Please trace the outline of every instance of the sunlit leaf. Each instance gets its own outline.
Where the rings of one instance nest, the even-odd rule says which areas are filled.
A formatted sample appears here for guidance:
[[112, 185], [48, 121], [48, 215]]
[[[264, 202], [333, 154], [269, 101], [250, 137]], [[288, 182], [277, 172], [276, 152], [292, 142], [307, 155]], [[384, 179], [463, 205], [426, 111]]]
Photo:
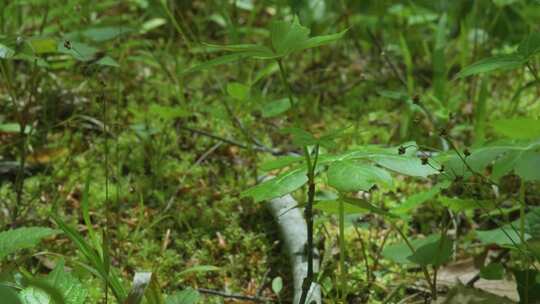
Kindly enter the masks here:
[[364, 190], [365, 191], [370, 190], [375, 185], [381, 185], [388, 186], [392, 185], [392, 176], [385, 170], [372, 165], [355, 161], [339, 161], [341, 162], [336, 162], [330, 165], [327, 174], [328, 180], [328, 184], [338, 190], [344, 192], [348, 192]]
[[0, 260], [9, 254], [13, 253], [19, 250], [33, 247], [39, 243], [43, 238], [51, 236], [59, 233], [60, 231], [44, 227], [24, 227], [0, 232]]

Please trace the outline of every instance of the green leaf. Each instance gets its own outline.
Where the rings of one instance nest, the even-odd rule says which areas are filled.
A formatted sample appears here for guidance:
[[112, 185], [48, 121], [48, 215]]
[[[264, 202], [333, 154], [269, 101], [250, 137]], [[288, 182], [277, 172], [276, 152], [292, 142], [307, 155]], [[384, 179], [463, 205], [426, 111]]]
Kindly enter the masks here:
[[0, 232], [0, 261], [6, 256], [19, 250], [24, 249], [31, 248], [38, 244], [41, 239], [60, 233], [58, 232], [60, 231], [52, 229], [43, 227], [24, 227]]
[[32, 50], [33, 54], [37, 54], [56, 53], [58, 50], [57, 46], [59, 42], [58, 43], [58, 39], [43, 37], [33, 37], [26, 40], [26, 41]]
[[263, 105], [261, 109], [262, 117], [264, 118], [268, 118], [275, 117], [285, 112], [290, 109], [291, 105], [289, 99], [287, 98], [283, 98], [273, 101], [269, 102]]
[[191, 288], [187, 288], [187, 289], [181, 291], [167, 297], [165, 303], [166, 304], [194, 304], [199, 302], [201, 297], [200, 296], [199, 292]]
[[174, 120], [178, 118], [182, 118], [191, 115], [191, 112], [187, 110], [180, 106], [165, 106], [159, 105], [153, 102], [148, 109], [150, 115], [156, 117], [165, 121], [170, 121]]
[[415, 253], [412, 254], [408, 259], [414, 263], [424, 266], [431, 265], [437, 267], [443, 264], [448, 261], [451, 257], [453, 252], [453, 241], [445, 235], [441, 236], [443, 237], [437, 236], [431, 241], [418, 247]]
[[[501, 246], [508, 245], [521, 244], [520, 235], [519, 237], [519, 232], [512, 228], [507, 226], [491, 230], [481, 231], [483, 230], [476, 230], [477, 237], [482, 243], [487, 245], [494, 244]], [[531, 236], [527, 233], [525, 233], [525, 240], [528, 240]]]
[[284, 156], [273, 160], [268, 161], [263, 163], [259, 168], [264, 171], [270, 171], [283, 168], [296, 163], [305, 160], [301, 157], [297, 156]]
[[295, 17], [292, 23], [285, 21], [275, 21], [271, 22], [270, 27], [270, 35], [272, 46], [278, 56], [285, 56], [298, 49], [301, 44], [308, 40], [309, 36], [310, 30], [299, 23], [298, 17]]
[[21, 298], [23, 304], [55, 304], [53, 303], [52, 303], [49, 295], [44, 291], [40, 289], [33, 287], [28, 287], [24, 289], [19, 293], [19, 297]]
[[[408, 257], [412, 256], [413, 252], [403, 240], [402, 242], [395, 244], [385, 246], [381, 254], [386, 258], [395, 262], [399, 264], [409, 264], [413, 262]], [[425, 238], [410, 240], [410, 244], [415, 251], [422, 246], [435, 242], [436, 242], [440, 239], [440, 235], [433, 234]]]
[[532, 150], [516, 150], [508, 152], [498, 160], [497, 160], [493, 166], [493, 172], [492, 174], [493, 178], [497, 180], [512, 171], [526, 181], [536, 181], [540, 180], [540, 170], [536, 169], [540, 167], [540, 151]]
[[102, 27], [90, 28], [85, 30], [81, 32], [82, 35], [96, 42], [101, 42], [109, 40], [114, 39], [120, 36], [134, 31], [132, 28], [124, 26], [115, 26], [113, 27]]
[[296, 168], [298, 169], [291, 170], [276, 177], [255, 186], [243, 192], [242, 197], [248, 196], [253, 198], [255, 202], [258, 202], [283, 196], [301, 187], [308, 181], [307, 175], [307, 170], [304, 168]]
[[89, 61], [95, 59], [96, 55], [99, 51], [98, 49], [84, 43], [78, 42], [70, 42], [71, 46], [68, 48], [66, 48], [66, 44], [64, 42], [60, 41], [57, 46], [58, 52], [70, 55], [77, 60], [84, 61]]
[[327, 172], [328, 182], [329, 185], [342, 192], [350, 192], [363, 190], [366, 191], [370, 190], [374, 185], [381, 184], [387, 186], [391, 186], [393, 181], [391, 175], [385, 170], [369, 164], [362, 163], [355, 161], [345, 160], [347, 161], [339, 161], [331, 164]]
[[246, 101], [249, 96], [250, 91], [250, 87], [244, 84], [235, 82], [231, 82], [233, 83], [228, 83], [227, 86], [226, 90], [230, 97], [239, 101]]
[[253, 44], [248, 44], [226, 45], [218, 45], [205, 43], [204, 45], [208, 48], [223, 51], [232, 52], [238, 54], [243, 54], [247, 57], [259, 59], [271, 59], [276, 58], [276, 56], [272, 51], [272, 50], [265, 46]]
[[191, 267], [189, 268], [184, 270], [177, 274], [181, 277], [183, 276], [194, 273], [199, 273], [215, 271], [221, 270], [218, 267], [209, 265], [200, 265], [198, 266]]
[[[0, 124], [0, 132], [7, 133], [20, 133], [20, 128], [21, 130], [20, 124], [16, 123], [3, 123], [5, 124]], [[31, 126], [27, 126], [29, 125], [25, 126], [24, 134], [28, 134], [32, 130]]]
[[23, 304], [21, 300], [15, 291], [11, 289], [11, 288], [4, 285], [0, 284], [0, 300], [1, 298], [4, 303], [13, 304]]
[[0, 59], [8, 59], [14, 56], [15, 55], [15, 51], [11, 48], [5, 45], [0, 43]]
[[338, 199], [335, 200], [325, 200], [317, 202], [314, 206], [315, 209], [320, 210], [324, 212], [329, 214], [338, 215], [340, 212], [339, 206], [340, 202], [344, 205], [344, 215], [360, 214], [364, 214], [369, 211], [367, 208], [363, 208], [357, 205], [348, 203]]
[[509, 119], [503, 119], [497, 120], [491, 123], [494, 130], [497, 134], [510, 138], [515, 139], [533, 139], [540, 138], [540, 120], [531, 118], [513, 118]]
[[520, 44], [517, 51], [521, 55], [526, 58], [528, 58], [536, 54], [540, 51], [540, 32], [533, 32], [528, 35]]
[[105, 56], [94, 63], [98, 64], [96, 65], [107, 66], [116, 67], [120, 67], [120, 65], [114, 59], [109, 56]]
[[500, 280], [503, 278], [504, 274], [504, 266], [500, 263], [492, 263], [486, 266], [485, 266], [480, 269], [480, 277], [487, 280]]
[[432, 199], [438, 195], [442, 191], [440, 190], [447, 188], [450, 184], [449, 180], [435, 185], [429, 189], [429, 190], [414, 194], [408, 197], [405, 202], [397, 206], [390, 211], [393, 213], [402, 215], [406, 214], [412, 210], [416, 208], [425, 202]]
[[371, 158], [381, 166], [391, 170], [405, 175], [417, 177], [426, 177], [430, 175], [437, 174], [440, 172], [428, 165], [423, 165], [420, 159], [416, 157], [412, 157], [396, 155], [376, 155]]
[[515, 69], [520, 67], [526, 62], [522, 56], [512, 54], [510, 55], [501, 55], [484, 59], [462, 69], [456, 76], [460, 78], [478, 74], [492, 72], [498, 70], [506, 70]]
[[63, 297], [66, 304], [81, 304], [85, 303], [88, 293], [87, 289], [81, 284], [81, 282], [70, 273], [66, 272], [64, 269], [64, 264], [61, 260], [56, 266], [52, 272], [48, 275], [47, 280], [50, 284], [59, 290]]
[[211, 68], [216, 66], [234, 62], [249, 57], [249, 53], [235, 53], [233, 54], [232, 54], [221, 56], [199, 64], [185, 70], [180, 74], [187, 74]]
[[347, 30], [334, 34], [317, 36], [316, 36], [307, 40], [300, 44], [297, 50], [299, 50], [313, 48], [329, 44], [336, 41], [340, 39], [346, 34]]
[[278, 276], [279, 277], [275, 277], [272, 281], [272, 291], [276, 294], [280, 294], [281, 291], [283, 287], [283, 282], [282, 278]]

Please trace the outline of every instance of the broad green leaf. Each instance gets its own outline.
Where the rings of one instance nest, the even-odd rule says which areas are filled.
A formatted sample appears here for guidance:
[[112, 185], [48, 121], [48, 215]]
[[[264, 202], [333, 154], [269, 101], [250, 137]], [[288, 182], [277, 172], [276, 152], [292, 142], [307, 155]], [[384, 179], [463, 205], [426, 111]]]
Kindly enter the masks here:
[[410, 211], [416, 208], [425, 202], [432, 199], [438, 195], [442, 191], [440, 190], [447, 188], [450, 184], [449, 180], [435, 185], [428, 190], [414, 194], [408, 197], [405, 202], [399, 205], [391, 210], [392, 213], [401, 215], [406, 214]]
[[57, 46], [58, 52], [70, 55], [77, 60], [84, 61], [89, 61], [95, 59], [96, 54], [100, 51], [98, 49], [84, 43], [71, 41], [69, 47], [64, 41], [60, 41]]
[[15, 291], [9, 287], [2, 284], [0, 284], [0, 299], [5, 302], [3, 303], [16, 304], [23, 304], [21, 300]]
[[463, 199], [459, 198], [452, 198], [444, 196], [439, 198], [442, 205], [456, 212], [479, 209], [484, 210], [491, 210], [495, 207], [492, 202], [488, 200]]
[[387, 186], [392, 186], [392, 177], [386, 170], [376, 167], [370, 164], [367, 164], [356, 161], [345, 160], [333, 163], [330, 165], [327, 173], [328, 181], [329, 185], [342, 192], [350, 192], [363, 190], [366, 191], [371, 189], [374, 185], [381, 184]]
[[[396, 244], [388, 245], [383, 249], [382, 254], [384, 257], [395, 262], [399, 264], [409, 264], [413, 262], [409, 258], [413, 253], [407, 244], [403, 241]], [[440, 235], [433, 234], [425, 238], [410, 240], [409, 242], [415, 251], [420, 247], [424, 245], [436, 242], [440, 239]]]
[[64, 269], [64, 264], [62, 260], [61, 262], [57, 264], [54, 270], [48, 275], [47, 280], [50, 284], [60, 291], [63, 297], [66, 304], [84, 304], [88, 295], [88, 291], [81, 283], [81, 282], [70, 273], [66, 272]]
[[116, 26], [114, 27], [102, 27], [90, 28], [85, 30], [81, 32], [82, 35], [96, 42], [101, 42], [109, 40], [114, 39], [120, 36], [134, 31], [132, 28], [124, 26]]
[[503, 136], [514, 139], [533, 139], [540, 138], [540, 120], [531, 118], [513, 118], [509, 119], [505, 119], [497, 120], [491, 123], [492, 126], [495, 132]]
[[258, 202], [283, 196], [301, 187], [308, 181], [306, 168], [298, 168], [282, 174], [272, 179], [257, 185], [243, 192], [242, 195], [244, 197], [248, 196], [253, 198], [255, 202]]
[[451, 257], [453, 252], [453, 241], [445, 235], [441, 236], [443, 237], [438, 236], [432, 241], [428, 243], [422, 245], [417, 248], [415, 253], [412, 254], [408, 259], [414, 263], [424, 266], [431, 265], [437, 267], [443, 264], [448, 261]]
[[120, 67], [120, 65], [114, 59], [109, 56], [105, 56], [94, 63], [98, 64], [96, 65], [107, 66], [116, 67]]
[[15, 51], [11, 48], [5, 45], [0, 43], [0, 59], [8, 59], [14, 56], [15, 55]]
[[500, 263], [492, 263], [486, 266], [485, 266], [480, 269], [480, 277], [487, 280], [499, 280], [503, 278], [504, 274], [504, 266]]
[[272, 291], [276, 294], [280, 294], [280, 293], [283, 288], [283, 282], [282, 278], [278, 276], [279, 277], [275, 277], [272, 281]]
[[[484, 244], [488, 245], [492, 244], [501, 245], [499, 246], [508, 245], [521, 244], [520, 236], [519, 235], [519, 231], [515, 230], [508, 226], [503, 227], [491, 230], [486, 230], [484, 231], [480, 230], [476, 230], [476, 234], [478, 239]], [[525, 233], [525, 240], [528, 240], [531, 236], [527, 233]], [[517, 229], [517, 227], [513, 226]]]
[[24, 249], [31, 248], [38, 244], [41, 239], [60, 233], [58, 232], [60, 231], [44, 227], [24, 227], [0, 232], [0, 261], [6, 256], [19, 250]]
[[457, 77], [465, 77], [477, 74], [486, 73], [491, 72], [497, 70], [506, 70], [515, 69], [521, 67], [525, 62], [524, 58], [518, 55], [512, 54], [510, 55], [501, 55], [481, 60], [473, 64], [466, 67], [460, 71], [457, 75]]
[[195, 273], [199, 273], [215, 271], [221, 270], [218, 267], [209, 265], [198, 265], [200, 266], [195, 266], [184, 270], [177, 274], [181, 277], [184, 276], [188, 274]]
[[58, 40], [53, 38], [41, 37], [33, 37], [26, 40], [26, 41], [32, 50], [34, 54], [38, 54], [55, 53], [58, 51], [57, 44], [58, 46]]
[[264, 171], [269, 171], [283, 168], [298, 162], [305, 160], [301, 157], [297, 156], [284, 156], [273, 160], [269, 161], [263, 163], [259, 168]]
[[167, 297], [165, 301], [165, 304], [194, 304], [199, 302], [201, 298], [199, 292], [191, 288], [187, 288], [187, 289], [181, 291]]
[[53, 304], [51, 300], [49, 295], [44, 291], [40, 289], [33, 287], [28, 287], [24, 289], [19, 293], [20, 300], [21, 299], [23, 304]]
[[377, 155], [372, 157], [373, 160], [381, 166], [391, 170], [405, 175], [417, 177], [426, 177], [430, 175], [437, 174], [440, 172], [429, 165], [423, 165], [420, 159], [416, 157], [403, 156], [399, 155]]
[[540, 32], [533, 32], [528, 35], [520, 44], [518, 48], [518, 53], [523, 56], [523, 57], [528, 58], [536, 54], [540, 51]]
[[540, 180], [540, 170], [536, 169], [540, 167], [540, 151], [532, 150], [514, 150], [507, 153], [500, 158], [493, 166], [493, 171], [492, 175], [495, 180], [499, 180], [503, 176], [513, 171], [517, 175], [526, 181], [536, 181]]
[[263, 118], [269, 118], [277, 116], [285, 112], [290, 109], [291, 105], [291, 104], [288, 98], [283, 98], [273, 101], [269, 102], [263, 105], [261, 109], [261, 113]]
[[[320, 210], [326, 213], [331, 214], [338, 215], [340, 211], [339, 206], [340, 202], [339, 198], [335, 200], [325, 200], [317, 202], [314, 206], [315, 209]], [[364, 214], [368, 212], [368, 209], [360, 207], [360, 206], [341, 201], [344, 207], [344, 215], [360, 214]]]
[[231, 82], [233, 83], [228, 83], [226, 89], [229, 96], [239, 101], [246, 101], [249, 96], [250, 91], [250, 87], [244, 84], [235, 82]]
[[275, 21], [271, 22], [270, 27], [270, 34], [272, 46], [277, 55], [281, 56], [285, 56], [289, 54], [300, 47], [304, 43], [308, 40], [309, 36], [310, 30], [300, 24], [298, 17], [295, 17], [292, 23], [287, 21]]

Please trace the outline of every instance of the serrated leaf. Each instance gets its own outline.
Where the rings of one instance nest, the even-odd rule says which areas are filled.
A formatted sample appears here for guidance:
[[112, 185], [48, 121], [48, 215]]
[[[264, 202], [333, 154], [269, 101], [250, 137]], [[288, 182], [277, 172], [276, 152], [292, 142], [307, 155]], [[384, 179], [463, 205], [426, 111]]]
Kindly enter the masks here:
[[498, 70], [506, 70], [515, 69], [521, 67], [525, 62], [524, 58], [518, 55], [512, 54], [508, 55], [501, 55], [488, 58], [479, 61], [462, 69], [456, 76], [460, 78], [478, 74], [492, 72]]
[[38, 244], [43, 238], [54, 235], [59, 233], [59, 231], [53, 229], [42, 227], [24, 227], [0, 232], [0, 261], [7, 255], [15, 252], [22, 249], [31, 248]]
[[274, 178], [257, 185], [243, 192], [242, 193], [242, 197], [252, 197], [256, 203], [258, 202], [283, 196], [301, 187], [308, 181], [307, 175], [307, 170], [304, 168], [297, 168], [284, 173]]
[[359, 191], [361, 190], [366, 191], [371, 189], [375, 185], [379, 184], [387, 186], [392, 185], [392, 177], [387, 171], [369, 164], [362, 163], [355, 161], [345, 160], [347, 161], [340, 161], [330, 164], [327, 174], [328, 180], [328, 184], [339, 191], [346, 192]]
[[50, 284], [60, 291], [63, 297], [66, 304], [81, 304], [85, 303], [88, 293], [87, 289], [82, 285], [78, 279], [74, 277], [71, 273], [65, 272], [64, 267], [63, 260], [57, 264], [53, 271], [48, 275], [47, 280]]

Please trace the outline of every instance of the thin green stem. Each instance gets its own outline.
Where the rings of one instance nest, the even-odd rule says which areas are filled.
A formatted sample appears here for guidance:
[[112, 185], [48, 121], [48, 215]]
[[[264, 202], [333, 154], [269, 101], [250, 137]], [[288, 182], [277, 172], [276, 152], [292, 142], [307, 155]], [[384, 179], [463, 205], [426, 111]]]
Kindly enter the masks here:
[[345, 250], [346, 248], [345, 243], [344, 214], [345, 214], [344, 209], [344, 203], [340, 199], [339, 204], [339, 235], [340, 259], [339, 264], [340, 262], [340, 271], [341, 277], [340, 282], [341, 292], [341, 299], [343, 303], [345, 303], [347, 294], [346, 288], [346, 284], [347, 274], [345, 266]]

